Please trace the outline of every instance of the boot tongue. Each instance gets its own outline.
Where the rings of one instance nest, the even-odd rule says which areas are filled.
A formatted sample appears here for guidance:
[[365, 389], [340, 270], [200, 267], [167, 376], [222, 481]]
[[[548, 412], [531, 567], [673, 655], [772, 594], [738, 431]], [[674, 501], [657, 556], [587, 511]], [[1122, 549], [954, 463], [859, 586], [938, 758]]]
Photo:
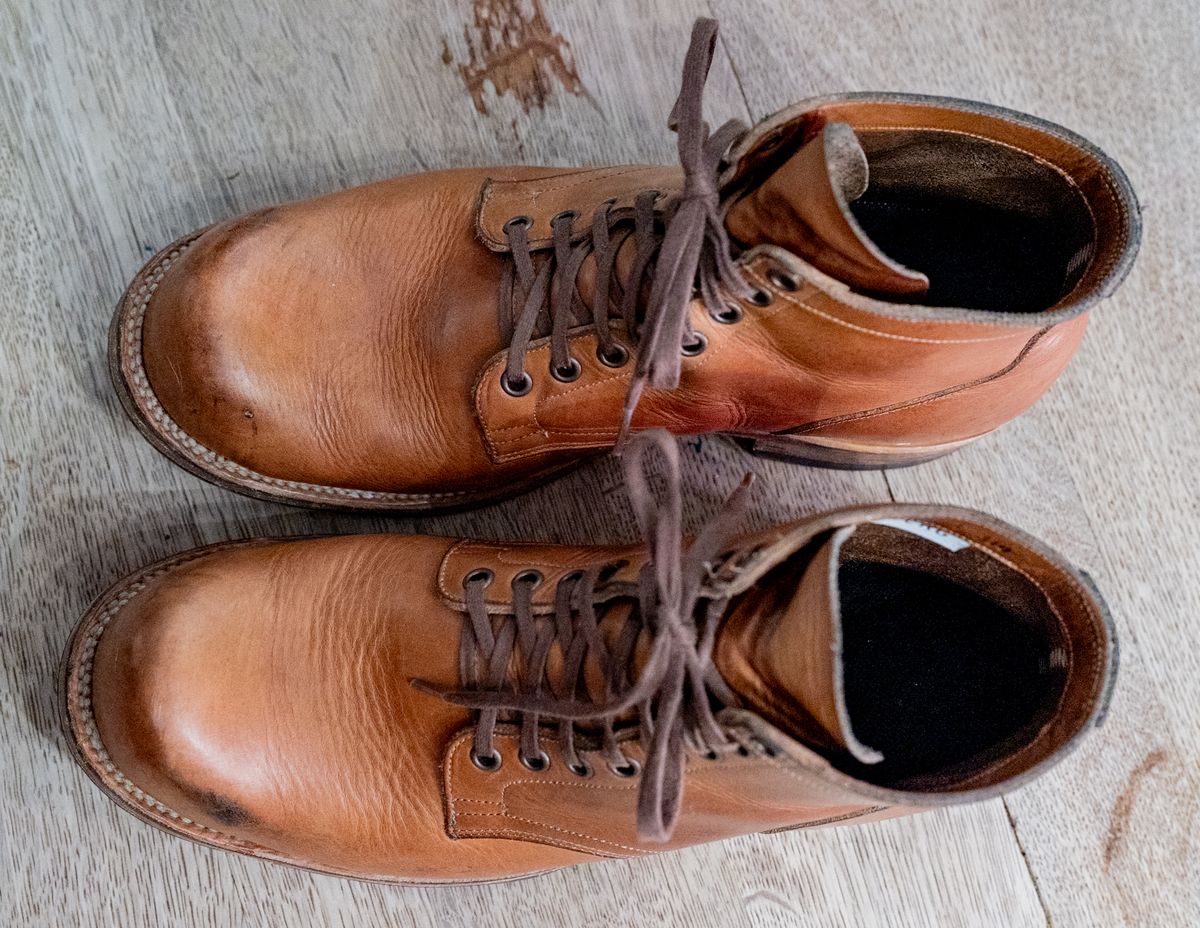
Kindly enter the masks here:
[[831, 533], [805, 568], [799, 584], [786, 592], [784, 600], [746, 600], [733, 606], [718, 637], [715, 658], [720, 673], [748, 707], [784, 728], [789, 734], [818, 751], [848, 753], [861, 763], [872, 764], [882, 761], [882, 754], [859, 741], [853, 731], [845, 703], [838, 583], [838, 568], [841, 546], [855, 531], [854, 525]]
[[849, 124], [828, 122], [819, 133], [728, 209], [725, 225], [732, 236], [747, 247], [769, 243], [787, 249], [838, 280], [857, 290], [896, 296], [919, 296], [928, 291], [929, 279], [889, 258], [868, 238], [849, 209], [849, 204], [863, 195], [869, 185], [868, 161], [858, 140]]

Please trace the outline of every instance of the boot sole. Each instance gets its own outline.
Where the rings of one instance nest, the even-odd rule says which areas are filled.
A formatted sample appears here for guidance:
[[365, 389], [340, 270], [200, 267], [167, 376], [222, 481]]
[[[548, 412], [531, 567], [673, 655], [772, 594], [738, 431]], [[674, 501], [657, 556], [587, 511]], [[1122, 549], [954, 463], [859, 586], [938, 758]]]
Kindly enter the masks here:
[[791, 435], [777, 435], [759, 436], [733, 435], [735, 442], [753, 454], [772, 459], [824, 468], [859, 471], [910, 467], [941, 458], [973, 442], [975, 438], [931, 446], [912, 446], [903, 448], [876, 446], [820, 438]]
[[415, 885], [467, 885], [508, 882], [530, 878], [550, 871], [544, 870], [507, 878], [472, 880], [413, 880], [368, 876], [300, 863], [265, 848], [216, 831], [182, 816], [139, 788], [114, 766], [101, 741], [92, 712], [91, 679], [95, 650], [106, 625], [154, 579], [193, 560], [224, 549], [280, 540], [264, 538], [210, 545], [160, 560], [118, 581], [94, 601], [72, 633], [58, 668], [60, 719], [72, 759], [113, 803], [142, 821], [164, 832], [205, 846], [286, 865], [307, 871], [373, 883]]

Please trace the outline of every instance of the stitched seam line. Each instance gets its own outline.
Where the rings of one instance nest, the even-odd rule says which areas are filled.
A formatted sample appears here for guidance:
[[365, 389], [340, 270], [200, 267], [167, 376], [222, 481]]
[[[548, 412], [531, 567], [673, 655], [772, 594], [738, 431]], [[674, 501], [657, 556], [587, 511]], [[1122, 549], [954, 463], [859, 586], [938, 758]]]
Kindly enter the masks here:
[[[576, 851], [596, 857], [618, 859], [628, 856], [616, 854], [592, 847], [564, 840], [557, 840], [541, 834], [513, 829], [496, 830], [498, 829], [474, 828], [476, 829], [465, 829], [458, 834], [462, 837], [482, 838], [523, 839], [534, 843]], [[636, 852], [640, 856], [646, 856], [660, 852], [641, 849]]]
[[[510, 814], [507, 810], [507, 791], [509, 787], [522, 784], [539, 784], [598, 790], [628, 792], [636, 787], [632, 786], [606, 786], [560, 780], [523, 778], [506, 783], [502, 789], [500, 801], [476, 800], [462, 800], [501, 806], [499, 812], [460, 812], [456, 805], [460, 801], [451, 788], [455, 780], [453, 771], [462, 747], [470, 737], [469, 731], [464, 731], [456, 737], [449, 748], [446, 766], [446, 790], [449, 824], [455, 834], [464, 835], [469, 833], [475, 836], [521, 837], [540, 843], [559, 844], [543, 835], [506, 830], [497, 832], [463, 829], [459, 828], [460, 816], [497, 817], [543, 828], [590, 842], [594, 842], [638, 854], [648, 853], [643, 849], [637, 848], [574, 831], [536, 820]], [[603, 853], [587, 846], [568, 845], [575, 849], [596, 853]]]
[[[616, 426], [581, 429], [547, 429], [538, 418], [542, 407], [577, 392], [597, 389], [618, 380], [628, 380], [633, 374], [617, 372], [587, 383], [573, 386], [566, 390], [537, 400], [532, 416], [532, 425], [525, 423], [493, 429], [484, 422], [485, 441], [495, 456], [510, 461], [542, 453], [543, 449], [536, 447], [522, 451], [507, 451], [500, 447], [517, 445], [538, 434], [550, 441], [555, 434], [579, 442], [591, 437], [610, 437], [615, 440]], [[745, 330], [730, 332], [728, 337], [714, 344], [715, 339], [708, 340], [711, 348], [691, 366], [692, 371], [702, 366], [714, 356], [741, 338]], [[757, 318], [763, 322], [783, 310], [783, 306], [775, 305], [771, 309], [757, 313]], [[492, 432], [523, 429], [523, 433], [515, 437], [496, 439]], [[498, 358], [485, 369], [480, 381], [502, 366], [503, 359]], [[765, 279], [747, 268], [747, 275], [760, 283]], [[549, 347], [542, 345], [536, 351], [549, 353]], [[571, 340], [589, 337], [589, 333], [582, 333]]]
[[[574, 182], [565, 184], [551, 184], [535, 188], [530, 195], [537, 196], [546, 192], [568, 190], [599, 178], [606, 179], [657, 168], [661, 166], [629, 166], [621, 168], [610, 169], [598, 168], [594, 169], [584, 168], [547, 176], [548, 177], [499, 181], [489, 178], [487, 182], [487, 187], [479, 206], [477, 226], [481, 234], [488, 243], [507, 250], [507, 243], [497, 239], [488, 231], [484, 224], [484, 213], [497, 187], [502, 186], [508, 187], [539, 184], [543, 181], [566, 177], [578, 177]], [[542, 247], [552, 242], [551, 238], [543, 237], [538, 239], [530, 239], [529, 244], [535, 248]]]
[[[465, 607], [465, 601], [463, 597], [452, 592], [448, 586], [448, 567], [455, 556], [469, 556], [477, 552], [482, 556], [487, 556], [507, 566], [519, 568], [536, 567], [543, 568], [552, 574], [564, 574], [593, 565], [597, 561], [593, 558], [589, 558], [579, 563], [567, 563], [536, 559], [532, 557], [512, 556], [513, 548], [501, 548], [464, 540], [455, 543], [447, 552], [439, 566], [437, 579], [439, 590], [445, 598], [457, 607]], [[485, 596], [485, 603], [492, 605], [510, 605], [513, 598], [489, 598]]]
[[798, 435], [806, 434], [823, 428], [848, 422], [864, 420], [924, 406], [987, 384], [1002, 378], [1020, 366], [1036, 344], [1050, 329], [1046, 328], [1035, 333], [1011, 362], [997, 371], [972, 381], [899, 403], [858, 412], [819, 420], [792, 430], [770, 434], [779, 436]]
[[515, 815], [505, 811], [497, 812], [471, 812], [462, 814], [480, 818], [493, 817], [499, 817], [524, 824], [546, 829], [563, 834], [589, 842], [593, 842], [633, 853], [641, 853], [642, 849], [556, 826], [537, 820]]
[[[957, 339], [942, 339], [900, 335], [882, 331], [848, 321], [814, 307], [805, 302], [782, 291], [777, 291], [776, 298], [781, 300], [828, 321], [861, 333], [890, 340], [912, 343], [935, 345], [976, 344], [1007, 340], [1015, 337], [1014, 333], [977, 338]], [[764, 279], [755, 273], [754, 278], [759, 283]], [[949, 324], [954, 324], [958, 320], [942, 320]]]

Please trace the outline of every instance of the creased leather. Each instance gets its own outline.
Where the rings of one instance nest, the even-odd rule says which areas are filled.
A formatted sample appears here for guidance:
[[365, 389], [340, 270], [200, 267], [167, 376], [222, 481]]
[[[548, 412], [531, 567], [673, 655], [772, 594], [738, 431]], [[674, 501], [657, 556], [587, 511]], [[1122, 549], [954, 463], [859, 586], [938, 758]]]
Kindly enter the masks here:
[[[617, 776], [581, 734], [578, 744], [593, 768], [586, 778], [566, 771], [551, 731], [541, 740], [551, 765], [539, 773], [520, 764], [511, 729], [502, 725], [496, 738], [504, 762], [494, 774], [475, 768], [468, 756], [472, 713], [412, 685], [416, 678], [451, 689], [459, 682], [459, 640], [464, 616], [452, 593], [468, 564], [492, 570], [499, 581], [523, 559], [549, 576], [565, 568], [644, 556], [628, 549], [497, 545], [416, 536], [366, 535], [230, 544], [189, 554], [132, 586], [130, 595], [97, 606], [113, 613], [100, 634], [87, 625], [67, 653], [68, 713], [77, 749], [99, 783], [160, 826], [216, 846], [337, 873], [395, 880], [498, 879], [614, 856], [643, 854], [663, 846], [636, 839], [637, 779]], [[1102, 606], [1079, 575], [1041, 546], [1007, 526], [965, 509], [891, 504], [824, 514], [738, 541], [757, 550], [736, 590], [771, 589], [773, 601], [787, 602], [796, 592], [796, 575], [771, 572], [823, 533], [881, 518], [917, 518], [972, 540], [987, 562], [1020, 570], [1062, 622], [1067, 693], [1050, 721], [1030, 742], [987, 766], [925, 792], [896, 792], [844, 774], [818, 752], [800, 713], [776, 714], [780, 702], [761, 695], [787, 683], [777, 672], [771, 684], [760, 650], [772, 611], [734, 607], [717, 637], [716, 666], [744, 705], [721, 710], [719, 721], [746, 739], [746, 755], [688, 756], [682, 813], [669, 848], [750, 832], [850, 821], [989, 796], [1023, 783], [1057, 760], [1095, 723], [1110, 687], [1112, 642]], [[635, 717], [622, 726], [623, 752], [636, 759], [641, 748]], [[116, 780], [118, 774], [155, 804], [138, 800]], [[93, 663], [85, 646], [98, 635]], [[500, 609], [496, 628], [513, 620]]]
[[[536, 340], [525, 358], [534, 383], [528, 396], [510, 396], [500, 388], [505, 348], [497, 323], [497, 293], [506, 256], [503, 223], [515, 216], [530, 216], [532, 241], [546, 246], [551, 218], [566, 209], [577, 212], [576, 235], [583, 235], [596, 205], [610, 198], [625, 206], [640, 189], [679, 190], [678, 167], [626, 166], [590, 169], [496, 167], [406, 176], [249, 214], [214, 227], [190, 244], [166, 272], [146, 307], [141, 350], [149, 391], [181, 431], [199, 445], [197, 468], [216, 454], [267, 479], [255, 488], [271, 493], [270, 479], [426, 497], [453, 503], [453, 494], [488, 494], [535, 482], [615, 442], [633, 361], [613, 369], [597, 360], [595, 334], [577, 330], [570, 343], [582, 375], [569, 384], [550, 376], [549, 345]], [[819, 100], [766, 119], [734, 147], [724, 184], [731, 190], [777, 164], [832, 121], [848, 123], [859, 134], [892, 125], [979, 134], [1028, 152], [1070, 177], [1095, 215], [1096, 253], [1071, 294], [1045, 312], [1020, 315], [892, 303], [865, 297], [791, 252], [761, 244], [740, 259], [753, 283], [774, 298], [768, 307], [740, 300], [743, 321], [724, 326], [693, 305], [690, 324], [709, 341], [701, 355], [683, 358], [680, 387], [672, 391], [648, 389], [633, 419], [633, 428], [663, 427], [679, 435], [721, 431], [756, 437], [780, 432], [862, 444], [877, 451], [953, 444], [987, 433], [1033, 404], [1064, 368], [1082, 337], [1088, 307], [1115, 287], [1131, 263], [1139, 228], [1135, 204], [1120, 169], [1084, 141], [1048, 123], [978, 105], [936, 98], [874, 95]], [[169, 446], [178, 442], [153, 414], [144, 421]], [[796, 275], [800, 289], [780, 288], [771, 269]], [[582, 299], [590, 299], [590, 267], [585, 261], [578, 284]]]

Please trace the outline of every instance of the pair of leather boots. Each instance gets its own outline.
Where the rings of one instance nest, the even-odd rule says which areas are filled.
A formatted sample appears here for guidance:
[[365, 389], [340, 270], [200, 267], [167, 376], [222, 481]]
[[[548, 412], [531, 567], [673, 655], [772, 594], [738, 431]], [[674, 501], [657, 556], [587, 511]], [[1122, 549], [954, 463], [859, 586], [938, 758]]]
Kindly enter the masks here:
[[[253, 213], [190, 235], [158, 254], [133, 281], [113, 321], [109, 356], [120, 398], [148, 440], [180, 465], [220, 485], [262, 498], [320, 506], [402, 510], [465, 506], [517, 492], [620, 444], [644, 547], [498, 544], [388, 535], [234, 542], [187, 552], [128, 576], [93, 604], [69, 643], [64, 669], [68, 724], [78, 761], [109, 796], [146, 821], [202, 843], [331, 873], [404, 883], [496, 880], [743, 834], [870, 820], [993, 796], [1040, 775], [1102, 719], [1115, 674], [1114, 630], [1093, 583], [1036, 540], [986, 515], [950, 506], [886, 504], [835, 511], [747, 536], [734, 532], [749, 485], [693, 540], [682, 538], [675, 434], [728, 434], [754, 452], [841, 468], [914, 464], [954, 450], [1025, 410], [1062, 371], [1082, 337], [1089, 309], [1118, 286], [1137, 252], [1139, 213], [1127, 178], [1109, 157], [1063, 128], [997, 107], [938, 98], [863, 93], [806, 101], [746, 129], [732, 122], [710, 133], [700, 105], [717, 26], [697, 22], [670, 126], [678, 133], [680, 165], [576, 169], [513, 167], [422, 173]], [[657, 500], [645, 471], [647, 453], [664, 454], [668, 483]]]

